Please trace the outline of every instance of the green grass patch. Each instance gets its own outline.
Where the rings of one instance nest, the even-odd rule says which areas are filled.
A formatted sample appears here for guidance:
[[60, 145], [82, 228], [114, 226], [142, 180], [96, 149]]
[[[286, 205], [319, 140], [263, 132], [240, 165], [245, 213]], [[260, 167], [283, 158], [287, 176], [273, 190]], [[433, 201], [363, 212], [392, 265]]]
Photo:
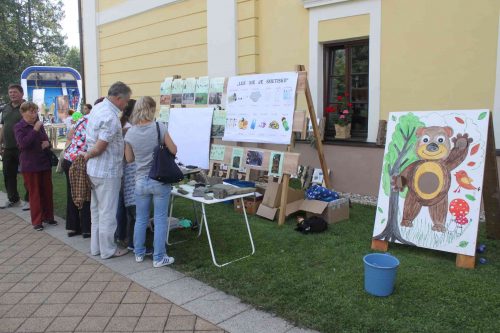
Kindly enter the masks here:
[[[272, 312], [298, 325], [326, 332], [496, 332], [500, 324], [497, 311], [500, 307], [500, 242], [486, 239], [484, 222], [480, 226], [479, 243], [485, 243], [488, 249], [481, 256], [488, 260], [487, 264], [478, 266], [474, 271], [455, 268], [455, 255], [447, 253], [390, 244], [390, 252], [402, 262], [398, 272], [395, 293], [389, 297], [379, 298], [368, 295], [363, 289], [364, 277], [362, 257], [371, 252], [370, 247], [375, 208], [355, 204], [351, 211], [351, 220], [330, 226], [327, 232], [316, 235], [304, 235], [294, 232], [294, 220], [290, 218], [282, 228], [275, 223], [256, 217], [250, 217], [251, 228], [255, 241], [256, 255], [222, 268], [215, 267], [212, 263], [205, 231], [199, 239], [194, 239], [196, 232], [188, 230], [172, 232], [172, 240], [191, 239], [186, 242], [171, 246], [167, 252], [176, 258], [174, 268], [190, 276], [235, 296], [260, 309]], [[210, 229], [219, 263], [242, 255], [250, 251], [242, 216], [234, 212], [232, 205], [219, 204], [207, 207]], [[54, 173], [54, 199], [57, 215], [64, 216], [66, 193], [64, 175]], [[176, 199], [173, 216], [194, 219], [193, 206], [188, 200]], [[1, 180], [0, 188], [5, 189]]]

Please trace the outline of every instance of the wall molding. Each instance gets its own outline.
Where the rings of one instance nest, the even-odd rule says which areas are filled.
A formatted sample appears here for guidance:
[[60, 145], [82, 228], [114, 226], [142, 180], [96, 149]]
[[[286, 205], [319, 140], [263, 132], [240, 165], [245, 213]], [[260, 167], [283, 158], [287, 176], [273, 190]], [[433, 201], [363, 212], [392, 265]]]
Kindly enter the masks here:
[[302, 0], [303, 3], [305, 8], [310, 8], [328, 5], [344, 2], [349, 1], [353, 1], [351, 0]]
[[97, 26], [102, 25], [126, 18], [130, 16], [136, 15], [150, 10], [159, 7], [183, 1], [185, 0], [141, 0], [140, 4], [135, 0], [129, 0], [126, 2], [111, 8], [98, 13], [97, 18]]
[[323, 104], [323, 45], [318, 40], [318, 30], [320, 21], [335, 19], [366, 14], [370, 15], [369, 50], [369, 110], [367, 142], [376, 142], [377, 133], [380, 116], [380, 77], [381, 55], [381, 0], [368, 0], [352, 1], [348, 0], [344, 1], [340, 0], [314, 0], [309, 1], [303, 0], [305, 2], [316, 3], [316, 6], [309, 8], [309, 81], [314, 104], [317, 113], [322, 116]]

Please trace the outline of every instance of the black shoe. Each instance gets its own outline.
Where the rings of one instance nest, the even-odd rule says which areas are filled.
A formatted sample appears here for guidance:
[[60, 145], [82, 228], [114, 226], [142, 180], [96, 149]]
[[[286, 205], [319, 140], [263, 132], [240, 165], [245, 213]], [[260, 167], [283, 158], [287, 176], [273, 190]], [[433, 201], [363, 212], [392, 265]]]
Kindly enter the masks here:
[[55, 226], [56, 225], [58, 225], [58, 222], [54, 220], [47, 220], [42, 222], [44, 223]]
[[91, 236], [91, 234], [89, 233], [82, 233], [82, 236], [84, 239], [92, 237]]
[[67, 233], [68, 237], [73, 237], [81, 234], [81, 232], [73, 231], [71, 231]]
[[34, 228], [34, 230], [39, 231], [43, 231], [44, 228], [43, 225], [36, 225], [32, 228]]

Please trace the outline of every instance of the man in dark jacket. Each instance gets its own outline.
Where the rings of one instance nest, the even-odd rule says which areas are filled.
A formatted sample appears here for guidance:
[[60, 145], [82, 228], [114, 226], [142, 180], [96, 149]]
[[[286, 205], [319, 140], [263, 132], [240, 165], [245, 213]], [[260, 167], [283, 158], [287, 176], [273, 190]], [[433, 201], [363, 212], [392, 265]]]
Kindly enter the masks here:
[[[2, 125], [0, 133], [0, 153], [2, 156], [4, 181], [8, 198], [7, 202], [3, 205], [0, 208], [5, 208], [16, 207], [21, 205], [20, 197], [17, 188], [17, 177], [19, 166], [19, 151], [14, 134], [14, 127], [22, 118], [21, 114], [19, 110], [20, 106], [24, 101], [23, 96], [24, 92], [22, 87], [17, 84], [11, 84], [8, 88], [8, 92], [10, 103], [4, 106], [1, 116], [0, 124]], [[28, 192], [26, 191], [25, 201], [29, 203], [28, 196]], [[22, 209], [29, 209], [29, 205]]]

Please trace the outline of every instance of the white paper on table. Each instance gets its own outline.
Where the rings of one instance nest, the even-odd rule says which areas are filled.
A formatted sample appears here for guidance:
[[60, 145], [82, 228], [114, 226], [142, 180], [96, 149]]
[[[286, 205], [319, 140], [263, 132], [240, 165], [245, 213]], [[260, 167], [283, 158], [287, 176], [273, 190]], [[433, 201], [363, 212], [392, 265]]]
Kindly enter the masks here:
[[168, 131], [175, 144], [177, 145], [177, 159], [184, 165], [193, 165], [205, 169], [209, 169], [210, 135], [213, 112], [213, 107], [208, 108], [176, 108], [170, 109], [170, 114], [168, 126]]

